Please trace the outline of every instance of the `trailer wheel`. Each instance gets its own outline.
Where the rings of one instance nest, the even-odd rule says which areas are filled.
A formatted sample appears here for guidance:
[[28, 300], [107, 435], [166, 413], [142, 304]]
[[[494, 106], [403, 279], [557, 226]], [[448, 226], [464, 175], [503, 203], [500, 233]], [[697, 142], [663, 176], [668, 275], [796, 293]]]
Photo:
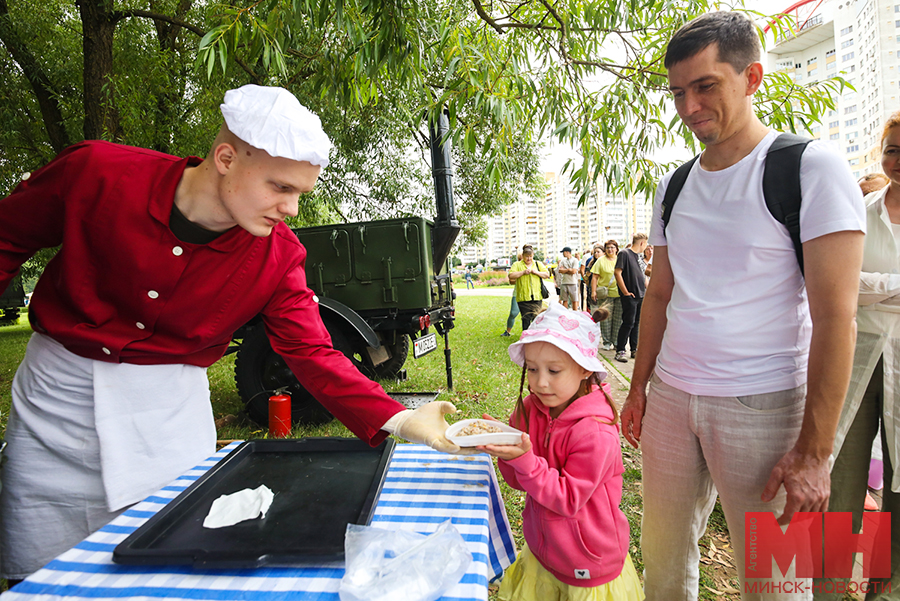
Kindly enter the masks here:
[[390, 379], [396, 377], [407, 360], [410, 344], [410, 339], [408, 335], [404, 333], [397, 333], [396, 343], [386, 345], [391, 353], [390, 359], [374, 368], [377, 379]]
[[243, 339], [235, 359], [235, 380], [239, 394], [245, 402], [246, 411], [251, 420], [264, 427], [268, 426], [268, 395], [262, 393], [286, 387], [291, 394], [291, 415], [293, 424], [319, 425], [329, 422], [334, 418], [298, 381], [280, 355], [273, 350], [263, 328], [259, 326], [250, 329]]
[[372, 362], [367, 351], [367, 344], [361, 335], [347, 327], [341, 326], [327, 320], [323, 320], [332, 339], [333, 347], [344, 354], [359, 371], [368, 378], [374, 380], [377, 375], [377, 369]]

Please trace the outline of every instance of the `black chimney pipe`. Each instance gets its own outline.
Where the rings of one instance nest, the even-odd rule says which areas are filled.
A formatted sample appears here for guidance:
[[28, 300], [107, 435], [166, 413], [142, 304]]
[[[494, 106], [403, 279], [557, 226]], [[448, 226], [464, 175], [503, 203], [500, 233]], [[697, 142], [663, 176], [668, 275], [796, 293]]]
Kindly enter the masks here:
[[442, 143], [449, 129], [449, 121], [447, 116], [442, 110], [436, 124], [432, 121], [429, 125], [431, 154], [437, 214], [432, 238], [433, 250], [433, 263], [435, 272], [440, 272], [461, 229], [456, 218], [452, 184], [453, 177], [449, 141]]

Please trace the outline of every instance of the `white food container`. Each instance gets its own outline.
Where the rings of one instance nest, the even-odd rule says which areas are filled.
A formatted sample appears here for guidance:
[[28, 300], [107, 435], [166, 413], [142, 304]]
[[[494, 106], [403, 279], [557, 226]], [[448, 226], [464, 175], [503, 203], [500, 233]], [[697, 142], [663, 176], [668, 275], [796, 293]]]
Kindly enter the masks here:
[[[471, 447], [483, 445], [514, 445], [520, 443], [522, 432], [519, 430], [501, 422], [482, 419], [466, 419], [455, 423], [448, 427], [445, 435], [448, 440], [461, 447]], [[468, 426], [477, 422], [484, 422], [500, 428], [503, 432], [481, 434], [465, 436], [459, 436], [458, 433]]]

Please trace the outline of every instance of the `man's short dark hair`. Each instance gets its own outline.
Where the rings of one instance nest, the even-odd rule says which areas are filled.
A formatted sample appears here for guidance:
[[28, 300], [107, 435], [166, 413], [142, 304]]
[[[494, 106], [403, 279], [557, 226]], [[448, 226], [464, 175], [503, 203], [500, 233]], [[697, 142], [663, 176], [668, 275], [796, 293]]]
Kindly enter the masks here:
[[743, 13], [727, 11], [718, 11], [704, 14], [683, 25], [675, 34], [668, 44], [664, 64], [667, 69], [680, 62], [696, 55], [713, 43], [718, 44], [718, 61], [730, 63], [737, 73], [742, 73], [751, 63], [760, 61], [761, 49], [759, 38], [755, 24]]

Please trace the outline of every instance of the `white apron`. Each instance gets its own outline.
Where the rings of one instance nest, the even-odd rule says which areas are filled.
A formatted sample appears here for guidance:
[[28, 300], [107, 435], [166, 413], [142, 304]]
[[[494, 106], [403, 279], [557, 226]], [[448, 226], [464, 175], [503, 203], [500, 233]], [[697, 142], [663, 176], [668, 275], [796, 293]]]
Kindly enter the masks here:
[[26, 355], [15, 376], [12, 390], [13, 406], [6, 432], [9, 459], [3, 470], [3, 487], [0, 491], [0, 557], [2, 578], [24, 578], [102, 526], [129, 506], [161, 488], [214, 452], [216, 435], [205, 369], [193, 366], [112, 364], [88, 359], [73, 354], [51, 338], [35, 333], [29, 342]]

